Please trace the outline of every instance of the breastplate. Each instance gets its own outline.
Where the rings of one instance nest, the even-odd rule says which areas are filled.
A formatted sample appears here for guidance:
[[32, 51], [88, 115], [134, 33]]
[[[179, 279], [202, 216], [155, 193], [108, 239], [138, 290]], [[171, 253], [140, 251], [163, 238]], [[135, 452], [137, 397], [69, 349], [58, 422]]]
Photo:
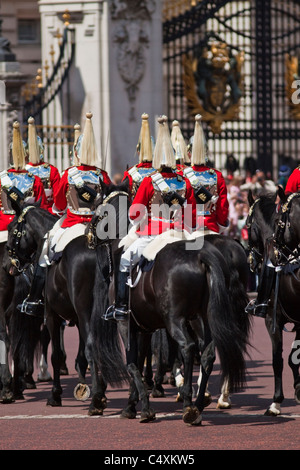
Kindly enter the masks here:
[[[33, 197], [34, 176], [28, 173], [17, 173], [9, 172], [8, 175], [12, 182], [12, 186], [16, 187], [19, 190], [25, 195], [25, 200], [27, 203], [29, 199]], [[9, 199], [5, 190], [2, 186], [1, 189], [1, 205], [2, 205], [1, 209], [4, 214], [15, 214], [11, 204], [11, 200]]]
[[73, 213], [79, 215], [93, 215], [95, 210], [96, 204], [103, 197], [101, 183], [100, 185], [100, 180], [103, 180], [103, 176], [100, 170], [80, 171], [80, 175], [85, 185], [97, 192], [97, 196], [93, 202], [83, 201], [79, 196], [74, 182], [69, 174], [68, 177], [68, 182], [69, 188], [66, 197], [68, 205], [68, 209]]
[[132, 186], [132, 190], [131, 195], [132, 199], [134, 198], [139, 187], [144, 178], [152, 174], [155, 170], [155, 169], [151, 167], [152, 168], [135, 167], [136, 171], [137, 169], [138, 176], [136, 179], [133, 174], [132, 176], [131, 174], [133, 183]]
[[[168, 205], [164, 203], [162, 192], [157, 185], [153, 182], [154, 193], [151, 201], [150, 208], [151, 218], [154, 220], [167, 220], [173, 222], [176, 218], [176, 213], [181, 211], [171, 211]], [[176, 177], [172, 178], [165, 178], [164, 180], [169, 187], [171, 191], [176, 191], [180, 196], [185, 197], [186, 191], [186, 182], [182, 179], [181, 181]]]
[[[212, 196], [216, 196], [218, 195], [217, 188], [217, 176], [216, 172], [212, 169], [211, 170], [201, 171], [203, 172], [198, 172], [194, 170], [194, 172], [198, 179], [201, 185], [202, 185], [210, 192]], [[215, 204], [213, 204], [210, 200], [208, 203], [204, 204], [204, 208], [200, 212], [198, 211], [198, 215], [208, 215], [215, 210]]]
[[51, 188], [51, 184], [50, 177], [51, 169], [49, 165], [47, 164], [43, 164], [36, 166], [26, 165], [26, 169], [31, 173], [34, 175], [39, 177], [42, 181], [44, 188], [47, 189]]

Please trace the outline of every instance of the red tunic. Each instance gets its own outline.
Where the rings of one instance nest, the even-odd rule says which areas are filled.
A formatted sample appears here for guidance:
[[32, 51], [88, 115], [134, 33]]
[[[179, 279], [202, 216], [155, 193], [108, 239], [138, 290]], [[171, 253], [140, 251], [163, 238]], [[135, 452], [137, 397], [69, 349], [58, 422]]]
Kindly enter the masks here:
[[300, 191], [300, 167], [297, 167], [292, 173], [289, 178], [286, 185], [285, 190], [285, 194], [293, 193], [298, 192]]
[[[45, 193], [43, 184], [40, 178], [36, 176], [34, 176], [34, 183], [33, 188], [34, 202], [36, 202], [40, 199], [41, 199], [41, 203], [40, 207], [46, 210], [47, 210], [47, 201]], [[2, 210], [0, 210], [0, 231], [8, 230], [7, 229], [7, 228], [9, 224], [13, 219], [14, 218], [14, 214], [4, 214]], [[8, 169], [8, 173], [28, 173], [26, 169], [22, 170]], [[1, 189], [1, 182], [0, 184], [0, 191]]]
[[[152, 179], [151, 177], [145, 177], [142, 182], [137, 192], [129, 211], [129, 218], [137, 223], [147, 211], [147, 216], [145, 222], [138, 228], [137, 233], [142, 236], [145, 235], [157, 235], [162, 233], [169, 229], [174, 229], [175, 225], [174, 222], [170, 221], [157, 220], [150, 211], [152, 199], [154, 194], [154, 189]], [[186, 191], [185, 196], [187, 205], [189, 206], [189, 209], [186, 213], [186, 218], [183, 207], [183, 216], [181, 220], [180, 226], [176, 225], [176, 229], [185, 229], [190, 230], [195, 228], [196, 224], [196, 203], [192, 187], [188, 179], [183, 178], [186, 184]], [[167, 184], [169, 184], [171, 179], [177, 178], [176, 173], [170, 172], [162, 172], [161, 175], [165, 179]]]
[[[50, 182], [50, 188], [51, 188], [53, 192], [51, 196], [47, 196], [47, 194], [46, 193], [47, 203], [47, 208], [50, 213], [55, 214], [53, 213], [52, 208], [54, 200], [54, 195], [57, 190], [58, 187], [60, 182], [60, 174], [58, 170], [54, 165], [48, 164], [50, 168], [50, 174], [49, 178]], [[27, 165], [28, 165], [35, 167], [42, 165], [43, 164], [34, 164], [30, 162], [29, 161]]]
[[[128, 178], [129, 184], [129, 194], [132, 194], [133, 190], [133, 181], [132, 177], [129, 173], [129, 170], [134, 167], [132, 167], [127, 170], [124, 173], [122, 181], [125, 181], [126, 178]], [[142, 162], [134, 166], [138, 169], [140, 168], [143, 169], [151, 169], [152, 167], [152, 162]], [[155, 171], [153, 168], [153, 172]]]
[[[229, 204], [227, 196], [227, 188], [225, 180], [221, 172], [217, 170], [214, 170], [217, 176], [217, 192], [219, 197], [215, 206], [215, 210], [212, 210], [209, 215], [201, 216], [197, 220], [200, 227], [203, 221], [204, 227], [212, 231], [219, 233], [220, 229], [219, 225], [225, 228], [228, 224], [229, 208]], [[193, 170], [197, 172], [208, 171], [211, 169], [207, 166], [201, 165], [192, 166]]]
[[[67, 207], [67, 200], [66, 195], [69, 187], [68, 180], [68, 172], [69, 168], [63, 173], [58, 188], [54, 195], [54, 203], [56, 207], [59, 211], [64, 211]], [[72, 213], [68, 208], [67, 211], [67, 215], [65, 219], [62, 224], [62, 228], [70, 227], [78, 223], [90, 223], [92, 216], [90, 215], [81, 215]], [[99, 169], [94, 166], [85, 165], [81, 165], [76, 168], [82, 171], [95, 171]], [[108, 175], [104, 170], [100, 170], [103, 177], [104, 184], [109, 185], [112, 183]]]

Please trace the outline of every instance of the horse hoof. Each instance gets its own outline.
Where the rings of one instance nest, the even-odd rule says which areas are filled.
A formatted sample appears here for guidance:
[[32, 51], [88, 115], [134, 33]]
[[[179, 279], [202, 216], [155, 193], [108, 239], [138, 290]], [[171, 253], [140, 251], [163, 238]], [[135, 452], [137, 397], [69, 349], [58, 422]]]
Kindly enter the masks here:
[[280, 405], [281, 404], [273, 402], [270, 406], [266, 411], [264, 414], [266, 416], [276, 416], [280, 415], [281, 412]]
[[183, 415], [183, 420], [185, 424], [192, 425], [200, 425], [202, 420], [201, 414], [198, 408], [194, 406], [189, 407], [185, 408]]
[[211, 394], [206, 392], [204, 398], [204, 407], [208, 407], [212, 402], [212, 398]]
[[90, 389], [88, 385], [86, 384], [78, 383], [74, 389], [74, 390], [73, 394], [76, 400], [81, 401], [85, 401], [89, 398], [90, 394]]
[[103, 414], [103, 409], [97, 409], [96, 407], [92, 406], [91, 405], [88, 411], [88, 415], [91, 416], [102, 416]]
[[218, 400], [217, 407], [217, 409], [230, 409], [231, 407], [231, 403], [230, 399], [227, 399], [227, 401], [220, 397]]
[[38, 382], [48, 382], [52, 381], [52, 377], [50, 373], [48, 372], [44, 373], [40, 373], [37, 378]]
[[120, 417], [122, 418], [129, 419], [135, 419], [136, 417], [136, 413], [137, 415], [136, 411], [128, 409], [124, 409], [126, 410], [122, 410]]
[[56, 399], [56, 400], [52, 398], [49, 398], [47, 401], [46, 405], [49, 406], [55, 407], [59, 407], [63, 405], [62, 404], [61, 399]]
[[298, 384], [295, 388], [295, 394], [294, 396], [297, 403], [300, 404], [300, 384]]
[[153, 421], [157, 418], [156, 417], [154, 410], [150, 409], [145, 412], [141, 412], [140, 424], [141, 423], [145, 423]]
[[165, 397], [164, 389], [161, 386], [161, 389], [155, 388], [152, 390], [151, 396], [154, 398], [161, 398]]
[[60, 368], [60, 375], [63, 376], [69, 375], [69, 372], [67, 366], [63, 366], [65, 367]]
[[3, 404], [7, 404], [14, 403], [15, 401], [15, 399], [12, 392], [8, 392], [8, 393], [2, 395], [0, 399], [0, 402]]

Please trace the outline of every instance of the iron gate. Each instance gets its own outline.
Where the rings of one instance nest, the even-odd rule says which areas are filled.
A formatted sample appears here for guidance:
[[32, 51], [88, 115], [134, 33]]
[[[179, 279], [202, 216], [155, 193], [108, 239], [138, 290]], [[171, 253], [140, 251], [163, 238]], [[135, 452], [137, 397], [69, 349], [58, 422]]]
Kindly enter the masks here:
[[193, 133], [195, 114], [200, 113], [203, 117], [203, 126], [207, 137], [210, 159], [217, 168], [224, 169], [228, 155], [233, 153], [239, 163], [239, 167], [242, 172], [249, 157], [255, 158], [256, 167], [270, 173], [276, 181], [279, 164], [287, 163], [293, 168], [300, 163], [297, 144], [300, 137], [300, 106], [297, 93], [299, 72], [298, 61], [300, 54], [300, 0], [254, 0], [232, 1], [217, 0], [213, 2], [203, 1], [164, 1], [163, 40], [164, 72], [168, 93], [167, 110], [169, 121], [178, 120], [185, 138], [189, 139]]

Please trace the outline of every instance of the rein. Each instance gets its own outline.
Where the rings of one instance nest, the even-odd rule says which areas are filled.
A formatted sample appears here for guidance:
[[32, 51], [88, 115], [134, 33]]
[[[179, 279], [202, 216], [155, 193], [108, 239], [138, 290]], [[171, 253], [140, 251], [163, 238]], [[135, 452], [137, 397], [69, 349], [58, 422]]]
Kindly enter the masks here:
[[35, 206], [27, 206], [22, 212], [20, 216], [18, 217], [17, 221], [18, 223], [16, 228], [13, 232], [12, 247], [7, 246], [8, 252], [12, 265], [16, 267], [17, 271], [21, 273], [25, 271], [25, 266], [21, 269], [21, 263], [24, 265], [31, 264], [33, 255], [29, 256], [30, 257], [20, 255], [17, 251], [19, 250], [21, 240], [22, 236], [26, 235], [25, 224], [25, 216], [30, 210], [35, 208]]
[[[96, 228], [99, 222], [108, 216], [108, 213], [104, 213], [103, 215], [99, 215], [95, 218], [94, 222], [90, 222], [87, 234], [88, 246], [89, 249], [95, 249], [97, 245], [105, 242], [105, 240], [99, 241], [97, 236], [96, 233]], [[97, 210], [98, 210], [99, 213], [99, 208], [103, 208], [104, 207], [115, 197], [119, 195], [126, 195], [128, 198], [128, 193], [124, 191], [119, 190], [121, 191], [116, 190], [111, 193], [104, 199], [103, 203], [99, 205], [97, 209], [96, 212], [96, 216], [97, 214]]]

